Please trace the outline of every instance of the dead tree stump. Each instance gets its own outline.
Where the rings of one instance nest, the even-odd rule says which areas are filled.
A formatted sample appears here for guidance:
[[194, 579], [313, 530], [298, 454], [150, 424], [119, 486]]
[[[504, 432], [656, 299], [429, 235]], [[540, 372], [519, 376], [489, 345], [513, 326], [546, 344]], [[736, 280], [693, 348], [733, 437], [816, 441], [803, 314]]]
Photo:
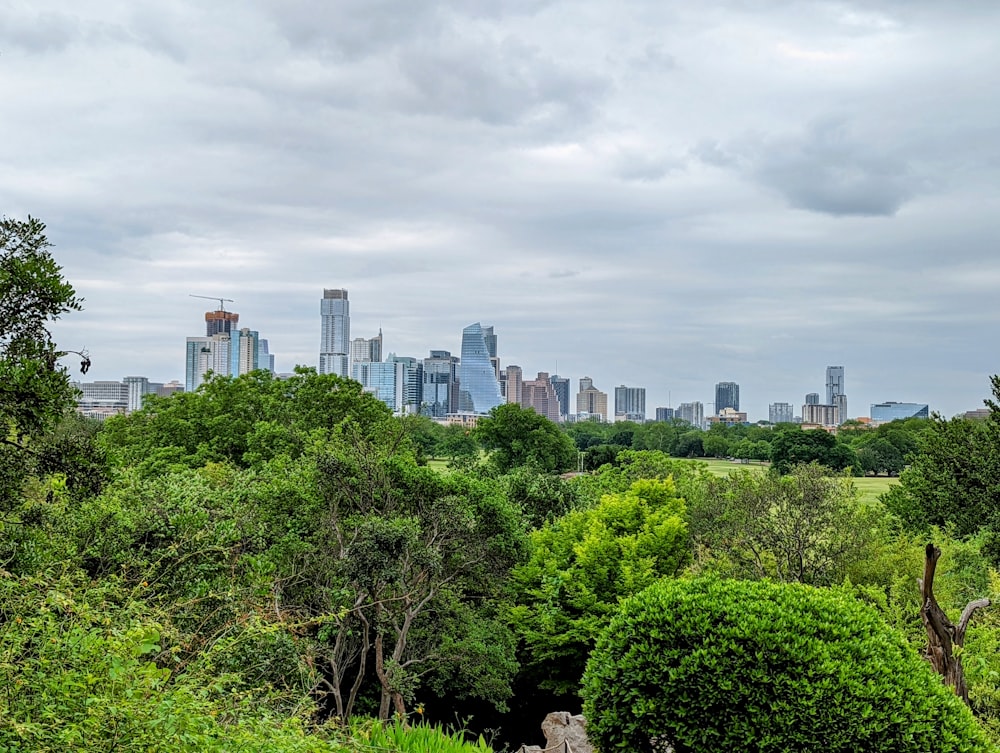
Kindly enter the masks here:
[[989, 599], [980, 599], [970, 602], [962, 612], [958, 625], [953, 625], [938, 604], [933, 593], [933, 581], [937, 562], [942, 551], [932, 543], [928, 543], [925, 552], [924, 578], [917, 580], [920, 586], [922, 599], [920, 614], [928, 636], [927, 657], [935, 670], [965, 703], [969, 704], [968, 689], [965, 681], [960, 650], [964, 644], [966, 629], [975, 610], [992, 604]]

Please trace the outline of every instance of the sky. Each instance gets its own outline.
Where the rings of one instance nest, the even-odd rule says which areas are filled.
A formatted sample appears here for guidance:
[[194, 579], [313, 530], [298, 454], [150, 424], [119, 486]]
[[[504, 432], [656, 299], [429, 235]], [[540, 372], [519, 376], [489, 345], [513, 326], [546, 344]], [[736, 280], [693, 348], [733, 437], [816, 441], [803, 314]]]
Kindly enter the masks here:
[[184, 338], [204, 334], [205, 295], [235, 299], [226, 306], [269, 341], [278, 372], [318, 363], [322, 288], [348, 289], [353, 338], [384, 332], [384, 351], [423, 358], [431, 348], [460, 352], [461, 329], [474, 321], [495, 326], [502, 363], [571, 377], [590, 376], [605, 393], [622, 384], [647, 388], [647, 410], [699, 400], [711, 409], [716, 381], [736, 381], [750, 420], [766, 419], [770, 402], [803, 403], [805, 392], [823, 392], [826, 366], [843, 364], [850, 416], [867, 416], [871, 402], [924, 401], [946, 416], [981, 406], [998, 365], [1000, 321], [1000, 3], [983, 1], [867, 0], [863, 2], [614, 0], [156, 0], [0, 0], [0, 215], [44, 220], [56, 259], [86, 304], [54, 326], [61, 348], [89, 350], [93, 380], [143, 374], [155, 382], [184, 378]]

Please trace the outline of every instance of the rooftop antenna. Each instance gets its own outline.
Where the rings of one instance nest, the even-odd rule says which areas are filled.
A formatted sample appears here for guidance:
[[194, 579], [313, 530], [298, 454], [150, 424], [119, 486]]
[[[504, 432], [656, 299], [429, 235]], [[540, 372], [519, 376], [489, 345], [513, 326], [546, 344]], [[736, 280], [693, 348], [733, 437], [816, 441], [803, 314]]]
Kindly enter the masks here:
[[212, 300], [219, 300], [219, 310], [225, 312], [224, 302], [236, 302], [232, 299], [215, 296], [205, 296], [201, 295], [189, 294], [190, 297]]

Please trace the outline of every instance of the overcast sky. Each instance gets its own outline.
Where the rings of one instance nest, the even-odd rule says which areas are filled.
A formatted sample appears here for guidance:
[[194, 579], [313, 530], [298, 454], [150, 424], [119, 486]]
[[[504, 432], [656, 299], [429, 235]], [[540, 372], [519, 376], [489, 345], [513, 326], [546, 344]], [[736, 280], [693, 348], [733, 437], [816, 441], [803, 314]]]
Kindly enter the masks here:
[[205, 302], [189, 294], [231, 297], [241, 322], [268, 338], [280, 372], [318, 363], [322, 288], [348, 289], [354, 338], [384, 331], [385, 352], [424, 357], [429, 349], [460, 351], [461, 328], [475, 321], [495, 325], [502, 362], [570, 377], [590, 376], [609, 395], [617, 384], [647, 387], [647, 408], [713, 399], [716, 381], [737, 381], [751, 420], [766, 418], [768, 402], [802, 403], [805, 392], [823, 392], [826, 365], [844, 365], [850, 415], [868, 415], [870, 402], [923, 401], [947, 415], [982, 406], [1000, 351], [1000, 2], [924, 0], [665, 2], [661, 0], [90, 0], [0, 0], [0, 214], [46, 221], [56, 258], [87, 303], [56, 327], [63, 348], [89, 348], [95, 380], [142, 374], [156, 381], [183, 380], [185, 337], [204, 334]]

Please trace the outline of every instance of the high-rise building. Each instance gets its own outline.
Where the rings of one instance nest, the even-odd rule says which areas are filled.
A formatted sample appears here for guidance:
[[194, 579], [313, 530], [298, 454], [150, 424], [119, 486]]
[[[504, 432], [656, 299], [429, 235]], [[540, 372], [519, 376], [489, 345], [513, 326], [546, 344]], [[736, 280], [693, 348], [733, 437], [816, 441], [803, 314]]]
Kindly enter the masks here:
[[482, 327], [484, 340], [489, 357], [490, 362], [494, 369], [495, 377], [499, 384], [501, 371], [500, 366], [500, 360], [498, 356], [498, 348], [497, 335], [495, 334], [493, 326]]
[[655, 420], [658, 422], [672, 421], [675, 416], [675, 412], [674, 408], [668, 407], [657, 407], [655, 411]]
[[518, 365], [508, 365], [505, 371], [506, 379], [506, 388], [504, 392], [506, 402], [520, 405], [522, 400], [523, 373], [522, 368]]
[[489, 355], [481, 324], [477, 322], [463, 329], [462, 350], [459, 371], [459, 412], [485, 414], [502, 403], [497, 375]]
[[835, 397], [838, 395], [846, 395], [844, 380], [844, 366], [828, 366], [826, 369], [826, 404], [831, 405], [835, 404]]
[[579, 391], [576, 398], [577, 417], [583, 419], [598, 418], [602, 421], [608, 421], [608, 398], [607, 394], [594, 387], [591, 377], [584, 377], [579, 380]]
[[791, 404], [784, 402], [777, 402], [769, 404], [769, 422], [773, 424], [784, 423], [791, 423], [794, 417], [793, 408]]
[[738, 412], [740, 408], [740, 402], [739, 385], [734, 382], [718, 382], [715, 387], [715, 412], [717, 416], [725, 408], [730, 408]]
[[909, 403], [889, 401], [878, 404], [872, 404], [870, 408], [870, 417], [873, 422], [883, 423], [911, 418], [929, 418], [929, 408], [928, 404]]
[[559, 403], [560, 416], [561, 420], [566, 420], [570, 411], [569, 407], [570, 395], [570, 382], [569, 378], [560, 377], [559, 375], [551, 375], [550, 381], [556, 393]]
[[404, 407], [405, 375], [404, 376], [405, 363], [396, 361], [374, 362], [365, 361], [353, 364], [351, 377], [362, 385], [364, 391], [372, 394], [378, 399], [384, 403], [395, 413], [403, 413]]
[[802, 421], [805, 424], [814, 424], [829, 427], [833, 427], [839, 425], [841, 421], [839, 414], [838, 406], [834, 405], [820, 404], [803, 404]]
[[676, 417], [687, 422], [692, 426], [696, 428], [703, 428], [705, 423], [704, 416], [704, 409], [703, 404], [699, 401], [688, 403], [681, 403], [677, 408], [676, 413]]
[[351, 340], [350, 348], [351, 364], [362, 362], [378, 362], [382, 360], [382, 353], [383, 337], [381, 328], [380, 327], [378, 335], [370, 339], [360, 338], [355, 338]]
[[810, 405], [815, 405], [820, 404], [820, 397], [818, 393], [807, 393], [805, 396], [805, 404]]
[[230, 312], [220, 309], [205, 313], [206, 329], [206, 336], [211, 337], [217, 334], [228, 334], [236, 330], [239, 319], [239, 314], [234, 312]]
[[447, 414], [458, 412], [458, 358], [443, 350], [431, 350], [428, 358], [423, 359], [421, 407], [420, 412], [424, 415], [436, 418], [444, 418]]
[[540, 415], [547, 417], [551, 421], [556, 422], [560, 421], [560, 412], [558, 400], [555, 390], [546, 372], [538, 372], [536, 380], [524, 380], [522, 384], [522, 392], [521, 407], [530, 408]]
[[269, 344], [268, 340], [263, 338], [259, 340], [259, 368], [264, 369], [274, 374], [275, 356], [269, 352]]
[[324, 289], [321, 305], [321, 337], [319, 367], [319, 374], [334, 374], [345, 377], [350, 375], [349, 355], [350, 351], [350, 319], [348, 295], [346, 289]]
[[641, 422], [645, 421], [645, 388], [639, 387], [628, 387], [623, 384], [615, 388], [615, 419]]
[[232, 356], [231, 341], [231, 335], [227, 333], [219, 333], [209, 337], [187, 337], [186, 347], [185, 392], [194, 392], [204, 381], [209, 372], [219, 375], [229, 375], [231, 371], [231, 360]]
[[391, 355], [385, 360], [403, 364], [402, 378], [403, 382], [402, 395], [402, 402], [397, 412], [408, 415], [418, 413], [422, 402], [423, 372], [423, 362], [413, 357]]
[[847, 409], [847, 396], [843, 394], [838, 394], [834, 396], [834, 404], [838, 410], [839, 423], [843, 423], [849, 419]]

